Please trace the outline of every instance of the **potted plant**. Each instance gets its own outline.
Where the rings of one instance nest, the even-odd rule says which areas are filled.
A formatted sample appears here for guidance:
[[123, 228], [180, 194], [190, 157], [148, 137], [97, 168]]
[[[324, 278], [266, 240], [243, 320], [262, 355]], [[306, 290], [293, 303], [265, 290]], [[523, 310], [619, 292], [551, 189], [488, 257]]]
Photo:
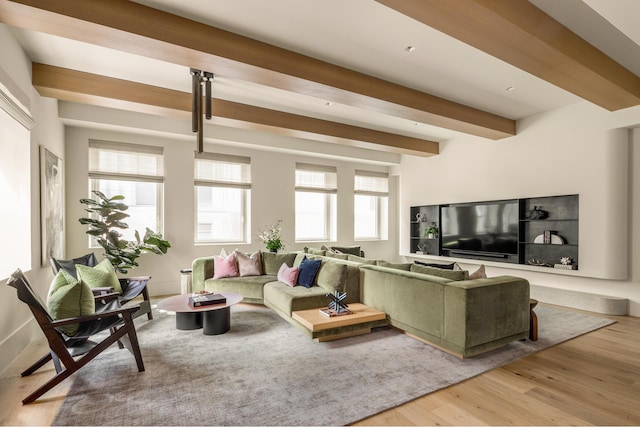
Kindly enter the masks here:
[[135, 231], [135, 242], [121, 239], [122, 235], [117, 229], [127, 229], [129, 225], [122, 221], [131, 215], [124, 212], [129, 208], [123, 201], [125, 196], [117, 195], [109, 198], [101, 192], [93, 190], [99, 200], [89, 199], [80, 199], [80, 203], [87, 205], [86, 211], [95, 214], [98, 218], [80, 218], [79, 223], [90, 226], [86, 233], [96, 237], [97, 242], [105, 249], [105, 256], [117, 271], [123, 274], [127, 274], [128, 270], [139, 265], [136, 260], [146, 251], [160, 255], [164, 255], [171, 246], [169, 242], [163, 238], [162, 234], [153, 231], [147, 227], [143, 238], [141, 240], [139, 232]]
[[281, 249], [285, 249], [285, 246], [281, 239], [281, 225], [282, 220], [277, 220], [275, 224], [268, 228], [260, 231], [258, 235], [258, 239], [262, 241], [267, 249], [271, 252], [276, 252]]
[[424, 236], [428, 238], [428, 239], [432, 239], [436, 238], [438, 233], [438, 229], [435, 223], [436, 222], [432, 222], [430, 226], [425, 229]]

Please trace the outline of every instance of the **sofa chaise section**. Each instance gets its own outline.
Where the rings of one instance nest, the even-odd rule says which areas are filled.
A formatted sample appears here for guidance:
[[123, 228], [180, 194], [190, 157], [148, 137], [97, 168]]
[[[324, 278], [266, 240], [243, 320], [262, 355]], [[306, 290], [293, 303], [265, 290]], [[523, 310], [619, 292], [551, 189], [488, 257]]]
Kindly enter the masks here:
[[391, 325], [460, 357], [470, 357], [493, 349], [512, 341], [527, 338], [529, 326], [529, 284], [525, 279], [509, 276], [468, 280], [453, 280], [413, 271], [408, 271], [372, 265], [361, 265], [361, 287], [362, 303], [387, 313]]

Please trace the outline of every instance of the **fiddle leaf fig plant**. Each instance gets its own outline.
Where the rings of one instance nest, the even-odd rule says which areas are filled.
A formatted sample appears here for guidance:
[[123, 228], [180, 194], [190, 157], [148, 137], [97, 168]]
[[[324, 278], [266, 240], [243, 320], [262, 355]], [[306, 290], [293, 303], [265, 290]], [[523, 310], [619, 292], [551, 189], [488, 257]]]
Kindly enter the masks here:
[[155, 232], [148, 228], [141, 240], [139, 232], [135, 230], [135, 241], [122, 239], [123, 235], [117, 230], [128, 229], [128, 223], [122, 222], [131, 215], [125, 212], [129, 208], [123, 201], [125, 196], [119, 195], [108, 197], [102, 192], [95, 190], [93, 192], [98, 200], [90, 199], [80, 199], [80, 203], [86, 205], [85, 211], [94, 214], [95, 218], [80, 218], [79, 223], [90, 226], [86, 233], [95, 237], [98, 243], [105, 251], [104, 255], [118, 272], [126, 275], [128, 270], [139, 265], [136, 260], [145, 252], [149, 252], [161, 255], [165, 254], [171, 246], [169, 242], [163, 238], [162, 234]]

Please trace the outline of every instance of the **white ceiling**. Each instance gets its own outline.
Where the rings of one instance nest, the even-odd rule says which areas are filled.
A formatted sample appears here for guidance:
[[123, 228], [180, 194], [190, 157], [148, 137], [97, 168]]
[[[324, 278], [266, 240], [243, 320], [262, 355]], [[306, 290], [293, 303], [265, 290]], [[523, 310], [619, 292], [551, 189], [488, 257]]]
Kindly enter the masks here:
[[[516, 120], [577, 102], [580, 98], [371, 0], [135, 0], [139, 3], [271, 44], [476, 108]], [[189, 92], [191, 88], [189, 69], [178, 65], [33, 31], [11, 29], [32, 60], [36, 62]], [[530, 0], [537, 6], [640, 77], [640, 0]], [[214, 82], [214, 96], [223, 99], [416, 137], [440, 141], [449, 139], [456, 132], [339, 104], [327, 105], [330, 100], [310, 97], [216, 75]], [[404, 51], [407, 46], [415, 46], [414, 52]]]

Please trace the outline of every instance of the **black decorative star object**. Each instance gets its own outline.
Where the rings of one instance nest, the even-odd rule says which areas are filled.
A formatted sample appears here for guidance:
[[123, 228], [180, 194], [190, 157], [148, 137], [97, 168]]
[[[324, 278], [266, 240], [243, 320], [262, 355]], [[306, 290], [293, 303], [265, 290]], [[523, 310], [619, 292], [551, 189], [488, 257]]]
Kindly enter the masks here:
[[348, 311], [348, 307], [344, 300], [347, 296], [346, 292], [342, 293], [336, 290], [333, 294], [326, 294], [331, 300], [328, 306], [329, 309], [339, 313], [346, 311]]

